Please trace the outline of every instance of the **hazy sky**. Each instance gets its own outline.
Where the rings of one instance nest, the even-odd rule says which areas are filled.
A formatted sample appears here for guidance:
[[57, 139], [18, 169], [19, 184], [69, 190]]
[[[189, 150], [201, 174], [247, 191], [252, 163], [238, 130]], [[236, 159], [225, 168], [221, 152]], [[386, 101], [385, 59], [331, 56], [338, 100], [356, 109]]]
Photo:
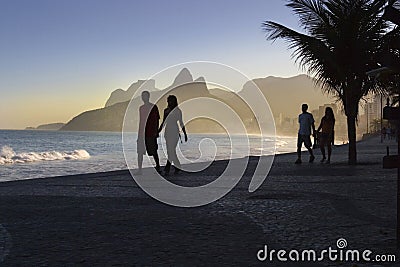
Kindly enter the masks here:
[[65, 122], [85, 110], [102, 107], [111, 92], [118, 88], [127, 89], [131, 83], [139, 79], [145, 79], [171, 65], [194, 60], [214, 61], [233, 66], [252, 78], [274, 75], [286, 77], [301, 73], [293, 62], [284, 42], [267, 42], [261, 29], [261, 23], [265, 20], [277, 21], [293, 28], [297, 28], [297, 20], [282, 0], [204, 0], [200, 1], [182, 0], [114, 0], [0, 0], [0, 93], [0, 129], [16, 129], [51, 122]]

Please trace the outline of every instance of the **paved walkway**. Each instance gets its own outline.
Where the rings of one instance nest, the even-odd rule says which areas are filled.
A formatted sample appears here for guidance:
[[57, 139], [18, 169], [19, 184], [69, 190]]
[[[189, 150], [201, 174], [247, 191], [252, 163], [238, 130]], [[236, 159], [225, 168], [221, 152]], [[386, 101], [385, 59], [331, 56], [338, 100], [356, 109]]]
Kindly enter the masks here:
[[[271, 249], [310, 249], [321, 250], [331, 246], [335, 248], [338, 238], [346, 238], [349, 249], [370, 249], [376, 254], [395, 254], [400, 259], [395, 243], [396, 195], [397, 170], [383, 170], [381, 161], [386, 151], [386, 145], [390, 144], [392, 153], [396, 153], [394, 142], [381, 144], [377, 138], [358, 143], [360, 165], [351, 167], [346, 165], [347, 147], [335, 147], [331, 165], [303, 163], [299, 166], [293, 164], [297, 156], [289, 154], [276, 157], [270, 174], [260, 189], [253, 193], [247, 191], [250, 177], [246, 175], [232, 192], [220, 200], [204, 207], [191, 209], [170, 207], [148, 197], [134, 182], [127, 171], [0, 183], [0, 266], [60, 266], [71, 265], [92, 266], [127, 265], [148, 266], [152, 265], [171, 266], [227, 265], [234, 266], [400, 266], [398, 263], [357, 263], [341, 262], [303, 263], [259, 262], [255, 254], [266, 244]], [[215, 162], [206, 172], [170, 177], [177, 184], [190, 185], [211, 181], [217, 177], [226, 162]], [[256, 164], [258, 158], [251, 158], [248, 175]]]

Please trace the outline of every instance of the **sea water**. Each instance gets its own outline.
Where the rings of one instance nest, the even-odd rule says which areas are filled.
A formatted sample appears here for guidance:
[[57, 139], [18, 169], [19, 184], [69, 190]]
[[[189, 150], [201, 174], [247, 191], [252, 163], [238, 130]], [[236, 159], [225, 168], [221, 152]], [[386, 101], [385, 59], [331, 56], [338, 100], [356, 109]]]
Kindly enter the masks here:
[[[0, 181], [5, 181], [48, 177], [108, 171], [126, 169], [127, 165], [124, 157], [121, 133], [105, 132], [75, 132], [51, 131], [4, 130], [0, 130]], [[179, 142], [178, 149], [178, 154], [183, 164], [199, 161], [206, 161], [245, 157], [251, 155], [270, 155], [276, 153], [294, 152], [296, 148], [296, 137], [280, 137], [238, 136], [229, 136], [221, 134], [189, 134], [189, 142]], [[161, 136], [159, 140], [159, 152], [161, 164], [165, 164], [165, 139]], [[129, 133], [124, 137], [131, 140], [136, 140], [136, 133]], [[151, 160], [145, 157], [144, 166], [151, 166]], [[235, 147], [231, 147], [231, 139], [234, 139]], [[131, 159], [133, 163], [137, 159]]]

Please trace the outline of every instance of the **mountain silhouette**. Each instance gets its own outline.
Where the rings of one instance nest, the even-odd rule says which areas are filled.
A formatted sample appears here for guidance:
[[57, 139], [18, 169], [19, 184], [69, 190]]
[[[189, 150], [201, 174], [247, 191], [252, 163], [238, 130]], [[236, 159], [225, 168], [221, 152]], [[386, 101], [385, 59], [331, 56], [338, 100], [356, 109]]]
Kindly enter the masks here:
[[141, 86], [143, 90], [151, 91], [155, 91], [158, 90], [155, 86], [155, 80], [138, 80], [138, 81], [132, 84], [126, 91], [121, 89], [117, 89], [111, 93], [110, 97], [109, 98], [106, 102], [105, 107], [111, 106], [117, 103], [128, 101], [133, 97], [135, 93]]
[[174, 81], [171, 86], [172, 87], [176, 87], [184, 84], [187, 83], [193, 82], [193, 77], [189, 70], [187, 68], [183, 68], [178, 74], [174, 80]]
[[[203, 97], [212, 98], [223, 102], [232, 108], [241, 118], [245, 122], [247, 130], [253, 133], [257, 133], [258, 129], [254, 117], [250, 109], [241, 97], [251, 93], [254, 88], [250, 85], [254, 82], [260, 89], [268, 101], [275, 118], [280, 115], [293, 118], [299, 114], [300, 105], [307, 102], [312, 110], [323, 104], [332, 102], [332, 100], [323, 94], [319, 88], [315, 87], [314, 81], [306, 75], [301, 75], [289, 78], [269, 77], [255, 79], [246, 83], [238, 94], [225, 90], [217, 88], [208, 88], [204, 77], [200, 77], [194, 80], [192, 75], [188, 69], [184, 68], [179, 72], [171, 85], [162, 90], [155, 87], [155, 80], [145, 81], [140, 80], [133, 84], [125, 91], [121, 89], [113, 91], [104, 108], [83, 112], [68, 122], [61, 130], [78, 131], [122, 131], [123, 121], [128, 105], [136, 91], [142, 86], [147, 90], [151, 91], [151, 96], [150, 100], [158, 106], [161, 114], [166, 105], [166, 98], [171, 94], [176, 95], [180, 103], [192, 99]], [[223, 132], [224, 130], [217, 123], [204, 119], [198, 119], [190, 122], [187, 126], [188, 131], [193, 132]], [[138, 112], [134, 109], [134, 113], [128, 115], [132, 128], [126, 129], [130, 131], [136, 131], [138, 123]], [[143, 103], [139, 96], [138, 96], [132, 99], [132, 105], [137, 108]], [[224, 111], [214, 110], [212, 111], [225, 117]], [[225, 118], [228, 124], [230, 120], [228, 113]]]
[[[226, 95], [220, 96], [211, 94], [207, 87], [204, 77], [200, 77], [194, 80], [188, 69], [182, 69], [179, 73], [171, 85], [162, 90], [156, 88], [152, 91], [150, 100], [157, 105], [162, 116], [163, 109], [167, 107], [167, 100], [168, 95], [172, 94], [176, 95], [180, 103], [193, 99], [203, 97], [215, 99], [225, 103], [231, 107], [244, 121], [247, 118], [253, 118], [254, 123], [254, 117], [247, 106], [236, 94], [225, 91]], [[131, 88], [139, 88], [142, 81], [140, 81], [131, 86], [120, 99], [125, 102], [120, 102], [98, 109], [84, 112], [75, 117], [66, 124], [61, 130], [68, 131], [121, 131], [123, 126], [123, 120], [130, 101], [133, 107], [138, 107], [143, 103], [139, 95], [131, 100], [123, 97], [128, 97], [128, 94], [132, 94]], [[224, 132], [223, 128], [215, 122], [205, 119], [197, 119], [188, 123], [187, 128], [189, 132]], [[128, 125], [132, 126], [128, 131], [136, 131], [138, 123], [138, 112], [134, 109], [132, 114], [127, 115], [130, 122]], [[115, 96], [119, 90], [115, 90], [107, 103], [110, 104], [119, 100]], [[225, 121], [229, 121], [229, 115], [222, 114], [222, 117], [226, 116]], [[254, 128], [249, 122], [249, 129]]]
[[327, 103], [331, 103], [335, 100], [322, 92], [321, 88], [316, 86], [313, 79], [306, 75], [300, 75], [288, 78], [283, 78], [270, 76], [265, 78], [258, 78], [246, 83], [243, 87], [242, 91], [238, 93], [243, 96], [247, 94], [252, 94], [252, 87], [251, 83], [254, 82], [266, 98], [275, 117], [279, 116], [281, 114], [287, 117], [292, 118], [296, 117], [301, 111], [301, 104], [308, 103], [310, 111], [316, 109], [320, 106]]
[[[155, 87], [155, 80], [151, 79], [152, 80], [139, 80], [131, 85], [127, 90], [119, 89], [114, 90], [106, 102], [105, 107], [111, 106], [117, 103], [121, 103], [126, 101], [130, 101], [138, 89], [146, 90], [151, 92], [160, 90]], [[170, 89], [174, 88], [180, 85], [193, 82], [193, 76], [187, 68], [183, 68], [176, 77], [173, 82], [169, 88]], [[205, 79], [201, 77], [199, 78]]]

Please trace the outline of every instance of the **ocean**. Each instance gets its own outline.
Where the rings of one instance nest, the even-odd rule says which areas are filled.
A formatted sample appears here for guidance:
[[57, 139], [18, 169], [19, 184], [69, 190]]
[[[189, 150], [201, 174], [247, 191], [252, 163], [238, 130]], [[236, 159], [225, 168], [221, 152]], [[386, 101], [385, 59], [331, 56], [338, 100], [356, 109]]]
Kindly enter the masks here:
[[[119, 170], [127, 168], [124, 156], [121, 133], [105, 132], [72, 132], [50, 131], [6, 130], [0, 130], [0, 181], [7, 181], [68, 175]], [[218, 134], [189, 134], [189, 142], [179, 143], [180, 152], [178, 154], [183, 164], [198, 161], [205, 161], [244, 157], [250, 155], [270, 155], [274, 153], [274, 143], [276, 147], [275, 153], [295, 152], [296, 148], [296, 137], [276, 137], [276, 143], [275, 138], [267, 137], [260, 138], [256, 136], [249, 136], [250, 150], [249, 154], [246, 142], [246, 136], [232, 136], [241, 144], [231, 149], [230, 140], [226, 135]], [[166, 158], [164, 154], [165, 142], [162, 136], [159, 140], [159, 150], [161, 165], [165, 164]], [[132, 140], [136, 140], [137, 134], [129, 133], [126, 137]], [[145, 156], [144, 167], [151, 166], [151, 162]], [[264, 149], [261, 148], [260, 140], [262, 140]]]

